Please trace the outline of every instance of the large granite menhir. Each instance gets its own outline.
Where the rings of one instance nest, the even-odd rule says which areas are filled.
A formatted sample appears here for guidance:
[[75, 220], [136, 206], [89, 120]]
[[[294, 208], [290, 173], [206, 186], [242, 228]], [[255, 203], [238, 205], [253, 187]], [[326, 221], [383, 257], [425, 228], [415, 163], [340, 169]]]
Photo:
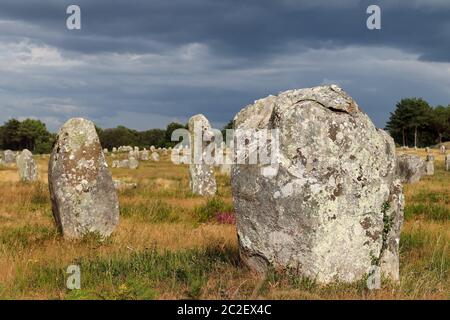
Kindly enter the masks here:
[[395, 280], [399, 279], [399, 241], [403, 215], [404, 200], [401, 183], [396, 177], [396, 157], [394, 141], [387, 133], [375, 127], [367, 115], [361, 111], [356, 102], [340, 88], [335, 85], [288, 91], [259, 100], [240, 111], [234, 119], [234, 129], [278, 129], [280, 136], [280, 150], [277, 161], [278, 170], [276, 175], [263, 175], [262, 166], [246, 164], [233, 165], [231, 175], [241, 256], [244, 262], [254, 270], [263, 271], [271, 266], [280, 269], [292, 269], [323, 284], [335, 281], [351, 282], [362, 279], [378, 267], [388, 277]]
[[75, 118], [66, 122], [60, 130], [51, 155], [48, 172], [53, 214], [57, 225], [66, 239], [80, 238], [89, 233], [96, 233], [104, 237], [109, 236], [118, 224], [119, 218], [119, 206], [117, 193], [108, 167], [93, 123], [85, 119]]

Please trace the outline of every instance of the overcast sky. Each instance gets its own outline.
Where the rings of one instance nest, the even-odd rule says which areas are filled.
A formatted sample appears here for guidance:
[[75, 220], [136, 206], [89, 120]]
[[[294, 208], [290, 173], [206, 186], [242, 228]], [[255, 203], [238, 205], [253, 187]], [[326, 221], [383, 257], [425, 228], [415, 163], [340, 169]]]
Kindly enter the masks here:
[[[387, 0], [383, 1], [349, 0], [141, 0], [132, 1], [105, 0], [0, 0], [0, 123], [12, 118], [40, 118], [54, 131], [69, 118], [79, 116], [90, 118], [103, 128], [124, 125], [137, 129], [162, 128], [172, 121], [184, 122], [193, 114], [204, 113], [217, 128], [227, 122], [243, 107], [257, 99], [289, 89], [336, 83], [350, 94], [379, 127], [383, 127], [396, 102], [404, 97], [422, 97], [433, 105], [450, 103], [450, 0]], [[366, 10], [369, 4], [379, 4], [382, 10], [382, 31], [371, 31], [366, 28]], [[82, 11], [82, 30], [69, 31], [66, 27], [66, 9], [69, 4], [78, 4]]]

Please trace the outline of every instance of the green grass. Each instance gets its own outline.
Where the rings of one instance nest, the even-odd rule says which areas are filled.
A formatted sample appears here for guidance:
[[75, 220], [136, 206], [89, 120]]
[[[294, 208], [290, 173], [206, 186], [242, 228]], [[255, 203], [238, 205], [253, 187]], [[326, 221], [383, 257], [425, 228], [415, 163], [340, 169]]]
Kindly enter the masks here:
[[425, 203], [415, 203], [413, 204], [407, 204], [405, 207], [405, 219], [410, 220], [420, 216], [428, 220], [437, 221], [446, 221], [450, 220], [450, 210], [446, 207], [442, 205], [437, 204]]
[[128, 218], [130, 217], [137, 218], [142, 221], [148, 223], [174, 222], [178, 222], [178, 218], [174, 210], [171, 206], [160, 200], [151, 200], [144, 203], [133, 204], [133, 205], [128, 204], [121, 207], [121, 216]]
[[431, 191], [423, 191], [419, 193], [418, 193], [412, 197], [411, 202], [428, 203], [435, 203], [439, 202], [445, 204], [450, 204], [450, 194], [433, 192]]
[[48, 290], [64, 292], [66, 299], [155, 299], [158, 295], [158, 289], [162, 286], [174, 292], [183, 292], [186, 297], [195, 299], [200, 297], [204, 286], [211, 273], [224, 265], [236, 267], [238, 263], [238, 254], [233, 248], [227, 247], [212, 246], [205, 249], [196, 249], [177, 252], [166, 251], [159, 253], [155, 248], [127, 255], [123, 254], [116, 254], [108, 258], [99, 258], [91, 260], [83, 258], [72, 263], [80, 266], [81, 272], [81, 291], [70, 291], [65, 288], [66, 274], [65, 267], [43, 265], [35, 266], [30, 275], [23, 275], [17, 282], [17, 290]]
[[[11, 172], [2, 172], [6, 181], [0, 181], [1, 198], [0, 215], [0, 299], [167, 299], [388, 299], [450, 299], [450, 268], [448, 240], [450, 199], [450, 172], [442, 171], [442, 162], [437, 162], [436, 175], [424, 177], [419, 183], [405, 186], [406, 207], [404, 224], [400, 242], [400, 284], [395, 284], [384, 280], [380, 291], [368, 291], [364, 279], [352, 284], [338, 283], [322, 285], [293, 271], [270, 270], [264, 278], [239, 264], [235, 227], [214, 223], [217, 212], [233, 212], [229, 177], [217, 174], [218, 196], [209, 199], [194, 195], [189, 191], [188, 170], [163, 161], [159, 163], [143, 162], [138, 170], [113, 169], [114, 177], [137, 183], [138, 188], [119, 192], [121, 214], [119, 227], [110, 238], [102, 239], [96, 234], [90, 234], [77, 241], [63, 239], [52, 225], [51, 205], [46, 184], [25, 184], [17, 182]], [[67, 279], [66, 268], [73, 263], [81, 266], [81, 290], [70, 291], [64, 286]], [[385, 232], [389, 231], [390, 221], [385, 219]], [[42, 160], [40, 168], [45, 168], [46, 161]]]
[[198, 222], [202, 223], [207, 222], [214, 218], [217, 213], [222, 212], [230, 212], [234, 211], [233, 205], [225, 203], [221, 198], [217, 197], [214, 197], [209, 199], [205, 205], [201, 206], [196, 209], [196, 217], [198, 218]]
[[444, 236], [438, 233], [427, 230], [421, 227], [417, 227], [402, 234], [400, 244], [400, 254], [402, 281], [401, 284], [402, 290], [413, 299], [420, 291], [431, 290], [428, 288], [436, 288], [433, 290], [448, 290], [450, 285], [449, 281], [450, 259], [450, 250], [449, 245]]
[[36, 246], [41, 244], [46, 241], [54, 239], [58, 237], [58, 233], [54, 227], [50, 227], [34, 225], [27, 225], [22, 227], [6, 228], [2, 229], [0, 233], [0, 247], [10, 249], [14, 249], [15, 252], [19, 253], [19, 251], [32, 246]]

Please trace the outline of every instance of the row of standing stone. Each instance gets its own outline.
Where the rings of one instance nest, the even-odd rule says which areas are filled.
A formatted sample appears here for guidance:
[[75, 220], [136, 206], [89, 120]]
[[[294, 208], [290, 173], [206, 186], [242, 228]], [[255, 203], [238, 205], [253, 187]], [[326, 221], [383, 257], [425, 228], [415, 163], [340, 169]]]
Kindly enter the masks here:
[[[255, 271], [264, 271], [271, 267], [282, 269], [293, 269], [300, 274], [324, 283], [335, 281], [351, 282], [364, 278], [377, 266], [385, 276], [393, 280], [399, 280], [399, 248], [400, 232], [403, 221], [404, 200], [402, 182], [415, 182], [408, 176], [410, 167], [432, 173], [434, 168], [408, 156], [397, 157], [393, 139], [383, 130], [377, 129], [352, 98], [337, 86], [325, 86], [308, 89], [292, 90], [256, 101], [237, 114], [234, 120], [235, 129], [249, 130], [280, 129], [280, 153], [277, 160], [278, 170], [276, 176], [266, 176], [260, 166], [244, 165], [232, 165], [231, 184], [236, 216], [240, 253], [243, 262]], [[111, 235], [119, 220], [119, 203], [116, 189], [93, 123], [83, 119], [71, 119], [60, 129], [49, 163], [49, 186], [54, 217], [59, 229], [66, 238], [78, 238], [90, 232], [97, 232], [103, 236]], [[191, 164], [189, 169], [191, 190], [197, 194], [209, 196], [218, 192], [212, 165]], [[194, 122], [201, 123], [203, 132], [211, 127], [204, 116], [198, 115], [189, 120], [192, 144]], [[430, 155], [426, 162], [435, 164]], [[446, 155], [447, 170], [449, 160]]]
[[[157, 150], [154, 146], [150, 147], [150, 151], [144, 148], [141, 152], [138, 147], [131, 148], [131, 147], [123, 149], [127, 150], [127, 159], [117, 160], [113, 160], [112, 165], [113, 168], [126, 168], [134, 170], [138, 168], [141, 161], [148, 161], [150, 160], [154, 162], [160, 162], [160, 154], [157, 152], [161, 152], [162, 155], [167, 155], [171, 149], [161, 148]], [[113, 159], [119, 151], [115, 151], [115, 147], [111, 155]], [[108, 150], [106, 148], [103, 153], [108, 154]]]
[[21, 181], [26, 182], [33, 182], [37, 181], [39, 177], [37, 164], [33, 157], [33, 154], [29, 150], [25, 149], [20, 152], [14, 152], [10, 150], [6, 150], [1, 152], [0, 159], [0, 164], [7, 165], [16, 164], [19, 175]]

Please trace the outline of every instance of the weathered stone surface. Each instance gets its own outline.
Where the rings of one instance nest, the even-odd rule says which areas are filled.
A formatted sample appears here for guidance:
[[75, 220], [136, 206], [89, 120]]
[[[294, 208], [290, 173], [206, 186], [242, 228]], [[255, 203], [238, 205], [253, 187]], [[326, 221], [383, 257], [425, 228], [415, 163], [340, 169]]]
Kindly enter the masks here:
[[419, 156], [407, 154], [403, 154], [398, 157], [397, 166], [397, 176], [401, 179], [402, 183], [407, 183], [409, 184], [418, 182], [425, 174], [425, 164], [424, 160], [419, 157]]
[[3, 164], [10, 165], [8, 164], [12, 164], [16, 162], [16, 153], [10, 150], [6, 150], [2, 152], [1, 156]]
[[137, 187], [137, 183], [128, 182], [120, 180], [114, 180], [114, 185], [116, 189], [117, 190], [121, 191], [125, 190], [136, 189]]
[[85, 119], [75, 118], [66, 122], [60, 130], [52, 152], [49, 164], [48, 176], [53, 214], [58, 228], [66, 238], [79, 238], [88, 233], [97, 233], [103, 236], [109, 236], [118, 224], [119, 218], [119, 206], [117, 193], [109, 170], [93, 123]]
[[440, 147], [440, 152], [441, 154], [445, 154], [446, 153], [446, 149], [445, 145], [442, 144]]
[[121, 146], [118, 148], [118, 152], [122, 153], [123, 152], [127, 152], [134, 151], [134, 149], [130, 146]]
[[115, 168], [130, 168], [130, 161], [127, 159], [123, 160], [114, 160], [112, 163], [112, 167]]
[[194, 116], [189, 119], [188, 127], [190, 132], [190, 148], [191, 162], [189, 170], [190, 176], [190, 186], [192, 193], [203, 196], [212, 196], [216, 194], [217, 188], [214, 172], [214, 166], [204, 163], [203, 158], [197, 163], [195, 155], [196, 151], [196, 144], [194, 143], [194, 139], [198, 139], [202, 143], [202, 151], [198, 150], [200, 155], [204, 156], [206, 144], [202, 140], [202, 136], [194, 137], [195, 125], [202, 131], [198, 133], [200, 135], [211, 130], [210, 123], [204, 115], [199, 114]]
[[425, 163], [425, 175], [431, 176], [434, 175], [434, 163], [435, 157], [432, 155], [427, 155], [427, 157]]
[[135, 159], [139, 159], [140, 157], [140, 152], [138, 151], [132, 150], [128, 152], [128, 159], [135, 158]]
[[263, 175], [263, 165], [233, 165], [231, 176], [241, 256], [244, 262], [254, 270], [263, 271], [270, 265], [283, 269], [294, 269], [303, 275], [324, 283], [335, 281], [352, 282], [363, 278], [377, 266], [389, 277], [396, 280], [399, 272], [398, 247], [403, 215], [403, 196], [401, 183], [395, 177], [396, 163], [395, 145], [392, 138], [382, 130], [376, 128], [366, 114], [361, 112], [356, 102], [337, 86], [325, 86], [313, 88], [289, 91], [257, 101], [239, 112], [234, 120], [235, 129], [279, 129], [280, 149], [277, 162], [278, 170], [276, 175]]
[[446, 155], [445, 158], [445, 165], [446, 171], [450, 171], [450, 155]]
[[25, 149], [17, 156], [16, 162], [17, 166], [17, 167], [21, 181], [26, 182], [34, 182], [38, 180], [38, 169], [35, 161], [32, 154], [29, 150]]
[[157, 152], [153, 152], [151, 155], [151, 157], [152, 161], [157, 162], [161, 161], [160, 160], [160, 157], [158, 153]]
[[143, 161], [148, 161], [149, 159], [149, 152], [148, 150], [144, 150], [141, 152], [140, 159]]
[[390, 190], [389, 198], [386, 203], [386, 207], [383, 208], [383, 224], [382, 237], [383, 239], [380, 259], [379, 263], [381, 270], [385, 275], [387, 277], [395, 281], [399, 281], [399, 245], [401, 230], [404, 220], [403, 215], [405, 202], [403, 192], [403, 187], [399, 179], [395, 179], [392, 184]]
[[128, 161], [129, 167], [129, 169], [135, 170], [136, 169], [139, 167], [139, 161], [134, 157], [129, 157]]

